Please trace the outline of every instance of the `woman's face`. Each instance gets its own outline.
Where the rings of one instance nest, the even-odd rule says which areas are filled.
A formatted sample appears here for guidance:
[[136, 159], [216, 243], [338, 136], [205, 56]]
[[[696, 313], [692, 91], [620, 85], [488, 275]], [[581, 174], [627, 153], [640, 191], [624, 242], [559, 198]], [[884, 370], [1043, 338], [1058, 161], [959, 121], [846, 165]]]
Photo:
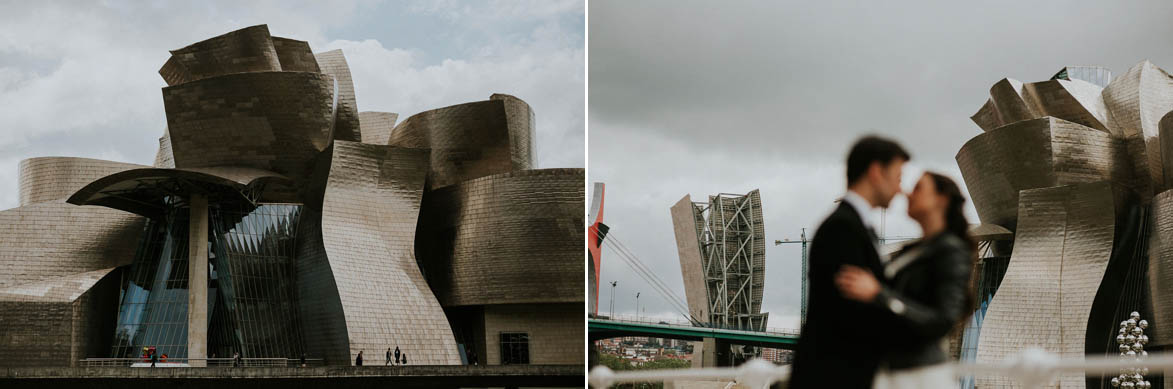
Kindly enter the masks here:
[[939, 195], [933, 181], [929, 175], [925, 173], [917, 182], [912, 192], [908, 197], [908, 215], [915, 220], [921, 220], [927, 216], [943, 209], [945, 205], [943, 196]]

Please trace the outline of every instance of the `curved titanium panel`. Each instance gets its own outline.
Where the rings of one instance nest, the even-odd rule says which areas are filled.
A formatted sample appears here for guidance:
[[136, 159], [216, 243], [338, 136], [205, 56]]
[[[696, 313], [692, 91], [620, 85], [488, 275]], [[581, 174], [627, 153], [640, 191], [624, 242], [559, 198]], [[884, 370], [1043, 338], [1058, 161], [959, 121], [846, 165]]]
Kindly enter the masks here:
[[411, 116], [393, 130], [389, 143], [395, 146], [432, 149], [427, 189], [430, 190], [490, 175], [532, 168], [533, 132], [533, 113], [525, 103], [511, 96], [495, 94], [490, 100], [456, 105], [424, 112]]
[[38, 281], [0, 288], [0, 301], [51, 301], [72, 302], [79, 298], [103, 278], [117, 269], [112, 267], [51, 278]]
[[1136, 191], [1137, 180], [1133, 175], [1125, 141], [1102, 131], [1052, 117], [1045, 117], [1007, 125], [978, 135], [964, 145], [956, 156], [957, 161], [982, 223], [997, 224], [1015, 231], [1017, 222], [1019, 190], [1107, 180]]
[[490, 101], [503, 101], [507, 119], [508, 118], [510, 149], [514, 152], [510, 154], [515, 170], [531, 169], [534, 164], [533, 160], [536, 155], [535, 134], [534, 136], [535, 121], [534, 112], [526, 102], [514, 96], [506, 94], [495, 93], [490, 96]]
[[163, 93], [175, 166], [179, 168], [222, 166], [239, 166], [275, 171], [300, 183], [306, 177], [314, 159], [329, 143], [333, 95], [327, 76], [315, 73], [295, 72], [263, 72], [226, 75], [164, 88]]
[[398, 113], [378, 112], [368, 112], [359, 112], [359, 120], [362, 138], [363, 143], [382, 145], [387, 145], [390, 139], [391, 132], [395, 126], [398, 117]]
[[1154, 313], [1150, 334], [1153, 346], [1168, 346], [1173, 344], [1173, 289], [1173, 191], [1165, 191], [1153, 197], [1152, 204], [1152, 211], [1153, 215], [1149, 248], [1149, 261], [1148, 276]]
[[95, 180], [105, 176], [127, 170], [147, 167], [142, 165], [84, 158], [62, 157], [40, 157], [25, 159], [19, 163], [19, 202], [21, 206], [37, 203], [65, 199], [84, 186]]
[[1093, 84], [1080, 80], [1049, 80], [1039, 82], [1029, 83], [1024, 86], [1025, 100], [1037, 117], [1050, 116], [1080, 124], [1106, 132], [1111, 132], [1106, 125], [1108, 112], [1101, 95], [1101, 88]]
[[1005, 124], [1002, 121], [992, 99], [988, 99], [986, 103], [975, 114], [971, 116], [971, 120], [976, 124], [984, 131], [988, 131], [1000, 127]]
[[416, 245], [420, 259], [441, 304], [446, 307], [459, 306], [501, 304], [584, 302], [583, 286], [584, 200], [584, 169], [541, 169], [514, 172], [479, 178], [426, 193], [421, 219], [422, 223]]
[[1173, 184], [1173, 110], [1164, 115], [1159, 122], [1158, 126], [1159, 130], [1159, 138], [1162, 160], [1162, 169], [1164, 182]]
[[125, 212], [101, 207], [77, 206], [59, 201], [53, 201], [24, 206], [0, 212], [0, 268], [6, 269], [0, 275], [0, 288], [41, 281], [52, 278], [129, 264], [133, 260], [139, 235], [142, 231], [144, 221], [142, 217]]
[[1011, 79], [1004, 79], [993, 85], [990, 91], [991, 97], [971, 118], [984, 132], [1021, 121], [1050, 116], [1084, 125], [1089, 127], [1119, 135], [1108, 124], [1108, 109], [1101, 94], [1101, 88], [1095, 85], [1082, 80], [1055, 79], [1027, 84]]
[[1102, 92], [1103, 98], [1112, 115], [1110, 127], [1115, 128], [1113, 132], [1122, 134], [1126, 137], [1142, 140], [1147, 170], [1151, 182], [1153, 195], [1168, 188], [1163, 178], [1162, 159], [1160, 145], [1158, 121], [1173, 108], [1173, 77], [1147, 60], [1138, 64], [1114, 79]]
[[1025, 102], [1023, 94], [1023, 83], [1017, 80], [1008, 78], [1004, 78], [992, 86], [990, 90], [990, 95], [996, 109], [1003, 124], [1010, 124], [1021, 121], [1040, 117], [1034, 113]]
[[169, 132], [165, 129], [164, 134], [159, 139], [159, 145], [153, 166], [157, 168], [174, 168], [174, 162], [169, 135]]
[[411, 364], [424, 365], [460, 364], [460, 359], [451, 328], [441, 307], [421, 274], [413, 254], [414, 238], [425, 177], [428, 151], [341, 141], [336, 141], [331, 149], [330, 167], [321, 213], [309, 212], [303, 215], [298, 275], [303, 327], [309, 352], [330, 359], [331, 364], [353, 360], [361, 349], [369, 360], [379, 360], [382, 350], [397, 346], [413, 355]]
[[267, 25], [258, 25], [241, 29], [202, 41], [171, 52], [171, 56], [159, 72], [168, 85], [175, 85], [226, 74], [252, 72], [275, 71], [283, 70], [270, 34]]
[[1015, 236], [1013, 232], [1001, 226], [994, 224], [981, 224], [979, 225], [971, 225], [969, 232], [975, 241], [980, 242], [1010, 240]]
[[303, 41], [273, 36], [271, 39], [282, 71], [311, 72], [320, 73], [321, 71], [308, 43]]
[[100, 357], [106, 355], [103, 349], [108, 347], [117, 306], [119, 273], [113, 267], [59, 277], [25, 285], [0, 289], [0, 323], [20, 323], [20, 325], [0, 325], [0, 364], [9, 367], [42, 367], [53, 366], [60, 367], [77, 366], [80, 360], [90, 357]]
[[[1004, 278], [988, 309], [982, 326], [977, 353], [977, 363], [996, 363], [1026, 347], [1042, 347], [1064, 358], [1079, 359], [1084, 356], [1089, 314], [1112, 253], [1115, 223], [1116, 196], [1110, 183], [1099, 182], [1038, 189], [1023, 190], [1019, 207], [1020, 219], [1012, 256]], [[1011, 378], [993, 375], [976, 376], [977, 387], [1013, 387]], [[1060, 388], [1082, 388], [1086, 384], [1084, 374], [1065, 374], [1060, 377]]]
[[[335, 78], [340, 83], [338, 89], [339, 95], [334, 127], [334, 139], [338, 140], [362, 142], [359, 117], [351, 73], [342, 50], [333, 50], [323, 53], [319, 53], [315, 55], [318, 66], [323, 74], [334, 78], [326, 77], [327, 82], [331, 84]], [[333, 90], [333, 84], [329, 86]]]

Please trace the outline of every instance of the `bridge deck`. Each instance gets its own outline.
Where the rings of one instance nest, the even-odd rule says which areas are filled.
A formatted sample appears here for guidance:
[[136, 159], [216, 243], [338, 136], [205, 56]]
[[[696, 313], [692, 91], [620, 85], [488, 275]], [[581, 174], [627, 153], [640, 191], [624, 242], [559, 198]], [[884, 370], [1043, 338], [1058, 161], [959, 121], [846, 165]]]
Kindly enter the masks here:
[[590, 340], [594, 340], [630, 336], [641, 336], [676, 339], [693, 340], [701, 340], [705, 338], [715, 338], [725, 340], [733, 344], [737, 344], [786, 349], [792, 349], [797, 345], [798, 333], [762, 332], [735, 330], [667, 324], [659, 324], [599, 319], [588, 319], [588, 331]]

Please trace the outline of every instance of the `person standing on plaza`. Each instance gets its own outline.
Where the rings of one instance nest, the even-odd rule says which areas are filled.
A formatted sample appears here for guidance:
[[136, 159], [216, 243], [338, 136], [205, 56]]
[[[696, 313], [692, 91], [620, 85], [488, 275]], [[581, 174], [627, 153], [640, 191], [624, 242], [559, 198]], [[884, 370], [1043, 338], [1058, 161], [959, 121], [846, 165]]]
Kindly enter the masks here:
[[397, 366], [400, 362], [401, 352], [398, 346], [396, 346], [394, 351], [395, 363]]
[[406, 352], [404, 352], [401, 354], [402, 360], [402, 365], [407, 365], [407, 359]]
[[[837, 388], [867, 389], [872, 387], [874, 375], [880, 362], [880, 353], [873, 352], [883, 336], [892, 336], [874, 324], [883, 314], [880, 307], [845, 298], [835, 286], [834, 276], [846, 265], [853, 265], [872, 274], [883, 274], [883, 266], [878, 249], [878, 238], [867, 216], [876, 208], [885, 208], [899, 192], [903, 165], [910, 160], [909, 154], [898, 144], [890, 140], [874, 136], [866, 136], [857, 141], [848, 153], [846, 166], [847, 190], [836, 209], [818, 227], [811, 244], [808, 262], [808, 309], [806, 319], [801, 328], [789, 387], [800, 389], [825, 387], [830, 379]], [[887, 281], [882, 277], [876, 277], [881, 282]]]
[[362, 351], [361, 349], [356, 358], [355, 363], [356, 366], [362, 366], [363, 364], [363, 349]]
[[233, 367], [240, 367], [242, 364], [242, 359], [239, 352], [237, 350], [233, 355]]
[[885, 263], [883, 277], [889, 280], [886, 285], [879, 282], [876, 276], [864, 269], [849, 265], [839, 272], [835, 281], [841, 293], [849, 299], [881, 308], [889, 337], [900, 340], [876, 351], [883, 354], [873, 387], [877, 389], [900, 388], [931, 388], [957, 386], [957, 381], [948, 365], [947, 336], [959, 328], [973, 311], [975, 299], [971, 279], [976, 261], [976, 244], [968, 232], [969, 224], [964, 214], [965, 198], [956, 184], [946, 176], [927, 171], [908, 197], [908, 215], [922, 227], [922, 238], [904, 246]]

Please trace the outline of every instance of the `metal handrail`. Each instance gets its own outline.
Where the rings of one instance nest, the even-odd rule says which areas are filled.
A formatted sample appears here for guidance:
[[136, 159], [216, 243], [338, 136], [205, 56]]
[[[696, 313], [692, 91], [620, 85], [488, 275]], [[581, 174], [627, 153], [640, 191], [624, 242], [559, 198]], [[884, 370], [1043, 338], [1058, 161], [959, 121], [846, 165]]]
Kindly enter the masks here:
[[[80, 360], [80, 366], [85, 367], [133, 367], [137, 364], [151, 364], [150, 358], [88, 358]], [[234, 358], [182, 358], [170, 357], [165, 359], [160, 358], [156, 361], [156, 365], [170, 366], [187, 365], [195, 361], [203, 361], [205, 366], [212, 367], [234, 367]], [[278, 358], [241, 358], [241, 367], [289, 367], [300, 366], [300, 359]], [[306, 358], [306, 366], [322, 365], [325, 360]]]
[[[1116, 357], [1087, 356], [1082, 359], [1061, 359], [1055, 354], [1039, 349], [1026, 349], [997, 363], [950, 362], [950, 367], [956, 376], [995, 375], [1009, 377], [1018, 381], [1024, 387], [1038, 387], [1050, 383], [1061, 373], [1075, 373], [1116, 375], [1124, 368], [1150, 368], [1155, 375], [1157, 371], [1173, 371], [1173, 353], [1151, 353], [1149, 357], [1140, 359], [1131, 359]], [[724, 380], [733, 381], [750, 388], [766, 388], [775, 383], [788, 384], [791, 366], [778, 366], [761, 359], [754, 359], [738, 367], [720, 368], [648, 370], [615, 372], [604, 366], [597, 366], [589, 372], [589, 384], [595, 388], [606, 388], [615, 384], [645, 382], [667, 382], [681, 380]]]

